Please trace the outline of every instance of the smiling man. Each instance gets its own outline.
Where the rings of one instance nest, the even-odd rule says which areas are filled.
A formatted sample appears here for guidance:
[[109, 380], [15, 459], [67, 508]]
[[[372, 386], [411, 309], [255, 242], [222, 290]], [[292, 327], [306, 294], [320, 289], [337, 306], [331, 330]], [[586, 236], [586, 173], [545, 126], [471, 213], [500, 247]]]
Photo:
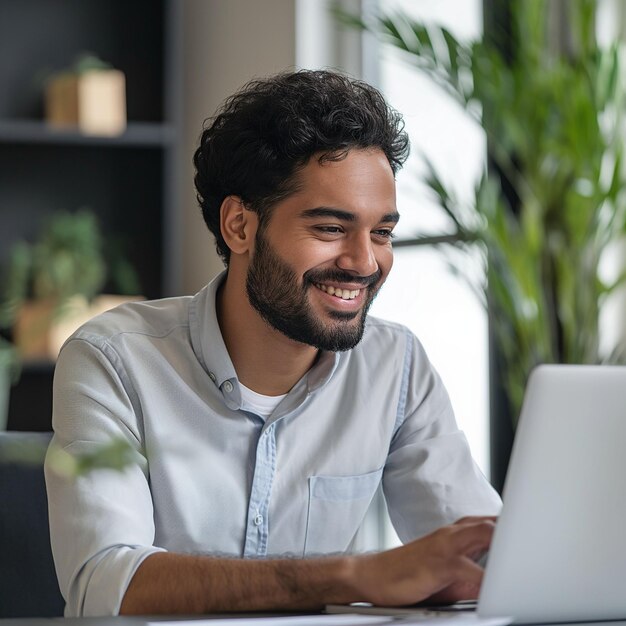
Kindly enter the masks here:
[[[466, 440], [457, 427], [445, 389], [416, 338], [405, 327], [366, 316], [393, 263], [391, 237], [398, 218], [394, 176], [409, 153], [400, 118], [374, 88], [332, 72], [301, 71], [252, 82], [228, 100], [205, 129], [194, 159], [199, 203], [227, 269], [195, 296], [124, 305], [89, 322], [66, 343], [56, 366], [54, 406], [54, 442], [70, 451], [90, 450], [113, 437], [123, 437], [137, 452], [137, 461], [122, 473], [100, 470], [74, 482], [47, 470], [53, 552], [68, 615], [183, 613], [319, 608], [328, 603], [369, 601], [387, 605], [475, 597], [483, 574], [475, 559], [488, 548], [500, 500], [473, 463]], [[380, 483], [403, 547], [375, 554], [353, 554], [352, 545]]]

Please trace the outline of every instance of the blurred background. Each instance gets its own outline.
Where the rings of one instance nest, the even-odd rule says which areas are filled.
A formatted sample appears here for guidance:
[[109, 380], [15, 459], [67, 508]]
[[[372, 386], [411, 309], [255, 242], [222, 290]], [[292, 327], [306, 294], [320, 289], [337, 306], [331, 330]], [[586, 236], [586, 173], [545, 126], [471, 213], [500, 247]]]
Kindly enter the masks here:
[[[623, 181], [622, 148], [624, 2], [617, 0], [339, 0], [0, 0], [0, 425], [15, 430], [49, 430], [54, 358], [65, 335], [88, 317], [127, 298], [155, 298], [194, 293], [222, 269], [196, 203], [191, 159], [203, 125], [224, 99], [251, 78], [295, 68], [336, 68], [376, 85], [405, 117], [413, 154], [398, 178], [400, 221], [394, 270], [371, 312], [407, 325], [418, 335], [449, 390], [456, 414], [482, 470], [501, 489], [525, 379], [538, 362], [622, 362], [623, 324]], [[394, 541], [386, 525], [372, 522], [366, 544]]]

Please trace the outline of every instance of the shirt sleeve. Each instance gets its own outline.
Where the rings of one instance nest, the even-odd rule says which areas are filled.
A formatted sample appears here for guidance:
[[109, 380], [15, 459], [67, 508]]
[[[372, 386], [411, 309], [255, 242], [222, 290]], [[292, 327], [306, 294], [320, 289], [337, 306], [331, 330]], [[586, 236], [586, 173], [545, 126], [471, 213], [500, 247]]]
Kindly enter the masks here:
[[[71, 339], [64, 347], [57, 362], [54, 381], [53, 422], [54, 435], [45, 465], [52, 549], [61, 591], [66, 601], [66, 616], [117, 615], [127, 587], [137, 568], [147, 556], [164, 550], [153, 546], [154, 534], [153, 509], [148, 480], [148, 466], [142, 441], [140, 407], [122, 365], [113, 350], [102, 340]], [[81, 453], [93, 451], [115, 439], [124, 439], [136, 452], [137, 460], [122, 471], [99, 469], [77, 478], [66, 477], [54, 469], [53, 450], [60, 448], [70, 453]]]
[[489, 483], [474, 461], [465, 435], [457, 426], [450, 400], [441, 379], [430, 363], [422, 346], [412, 334], [408, 333], [403, 382], [396, 425], [383, 475], [383, 488], [391, 520], [400, 539], [405, 543], [468, 515], [497, 515], [502, 503], [497, 493]]

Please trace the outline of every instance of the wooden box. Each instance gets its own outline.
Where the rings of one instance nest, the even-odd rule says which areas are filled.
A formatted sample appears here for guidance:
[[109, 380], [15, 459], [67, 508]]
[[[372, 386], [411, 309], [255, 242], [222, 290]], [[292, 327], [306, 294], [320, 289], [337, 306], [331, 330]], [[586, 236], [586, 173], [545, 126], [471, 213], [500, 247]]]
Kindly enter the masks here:
[[125, 77], [120, 70], [93, 70], [78, 74], [62, 74], [50, 80], [46, 86], [45, 99], [46, 121], [52, 128], [78, 128], [83, 134], [111, 136], [121, 134], [126, 128], [126, 110]]

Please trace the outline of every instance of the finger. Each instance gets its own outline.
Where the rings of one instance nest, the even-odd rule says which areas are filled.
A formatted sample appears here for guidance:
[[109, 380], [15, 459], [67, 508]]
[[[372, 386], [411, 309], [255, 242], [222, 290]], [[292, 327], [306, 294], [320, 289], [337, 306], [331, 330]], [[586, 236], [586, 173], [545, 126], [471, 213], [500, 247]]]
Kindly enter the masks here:
[[451, 604], [462, 601], [471, 600], [477, 600], [479, 595], [480, 588], [474, 585], [459, 583], [454, 583], [449, 586], [439, 591], [425, 599], [422, 603], [429, 605], [436, 605]]
[[460, 559], [452, 581], [446, 586], [427, 598], [425, 602], [429, 604], [439, 604], [452, 603], [464, 600], [474, 600], [478, 597], [483, 578], [483, 570], [471, 561], [467, 559]]
[[455, 550], [459, 553], [468, 555], [484, 551], [488, 549], [492, 539], [495, 526], [493, 522], [489, 521], [483, 521], [477, 523], [460, 526], [454, 534], [453, 539]]
[[426, 598], [422, 603], [431, 605], [454, 604], [452, 603], [468, 600], [477, 600], [480, 592], [480, 587], [469, 583], [454, 583]]
[[454, 582], [470, 585], [479, 589], [482, 583], [484, 572], [483, 568], [481, 567], [470, 558], [460, 558], [457, 568], [456, 577], [458, 579]]

